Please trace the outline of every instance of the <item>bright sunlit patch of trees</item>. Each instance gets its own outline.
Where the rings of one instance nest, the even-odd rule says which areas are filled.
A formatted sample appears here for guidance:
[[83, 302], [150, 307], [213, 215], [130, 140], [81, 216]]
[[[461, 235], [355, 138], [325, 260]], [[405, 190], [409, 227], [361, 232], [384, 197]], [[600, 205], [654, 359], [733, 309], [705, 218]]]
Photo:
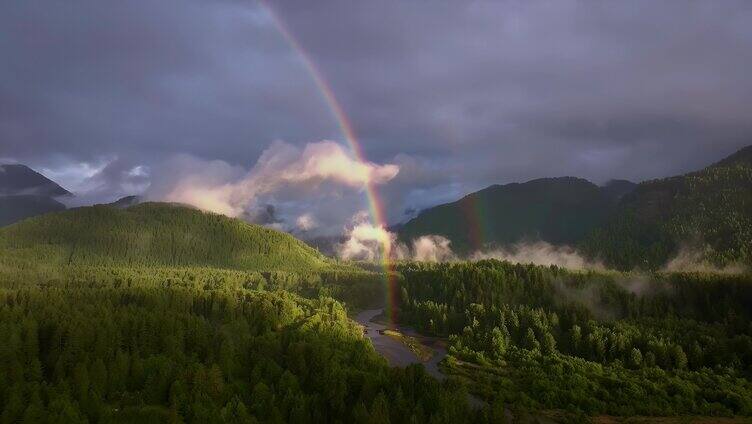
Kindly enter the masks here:
[[[139, 279], [137, 271], [115, 271], [104, 268], [64, 276], [52, 283], [0, 289], [0, 422], [124, 422], [408, 422], [469, 422], [473, 416], [464, 398], [455, 396], [457, 389], [428, 377], [422, 367], [390, 368], [363, 336], [360, 328], [349, 319], [342, 304], [328, 297], [306, 299], [287, 291], [262, 289], [260, 274], [243, 281], [242, 275], [198, 271], [162, 270]], [[251, 280], [256, 288], [244, 288]]]
[[188, 207], [156, 203], [145, 203], [125, 209], [120, 209], [103, 205], [76, 209], [29, 219], [0, 230], [0, 247], [4, 252], [2, 260], [16, 259], [58, 266], [82, 265], [97, 266], [151, 266], [174, 267], [199, 266], [241, 270], [266, 271], [281, 270], [305, 272], [315, 272], [332, 266], [332, 261], [290, 235], [223, 216], [199, 211]]

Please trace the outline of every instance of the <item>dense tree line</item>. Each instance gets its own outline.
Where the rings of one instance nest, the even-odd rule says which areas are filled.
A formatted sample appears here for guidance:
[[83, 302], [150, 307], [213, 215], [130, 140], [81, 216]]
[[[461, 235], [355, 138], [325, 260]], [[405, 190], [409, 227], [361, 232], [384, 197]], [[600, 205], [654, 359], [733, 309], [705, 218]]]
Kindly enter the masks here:
[[590, 413], [666, 415], [681, 414], [752, 414], [752, 323], [752, 282], [749, 277], [696, 274], [655, 274], [647, 275], [568, 271], [554, 267], [519, 265], [496, 261], [482, 261], [475, 263], [434, 264], [404, 264], [400, 266], [401, 321], [412, 324], [423, 332], [449, 337], [451, 359], [446, 364], [450, 372], [470, 378], [475, 385], [473, 389], [488, 398], [532, 407], [561, 408]]
[[[137, 271], [115, 271], [104, 268], [61, 277], [58, 281], [40, 286], [27, 282], [26, 287], [0, 289], [0, 403], [0, 422], [327, 422], [425, 422], [448, 423], [473, 421], [474, 415], [451, 382], [441, 384], [426, 374], [422, 367], [392, 368], [378, 355], [339, 302], [327, 297], [305, 299], [289, 292], [259, 287], [262, 275], [250, 290], [238, 275], [195, 271], [163, 270], [156, 276], [136, 278]], [[234, 275], [236, 282], [220, 281]]]
[[196, 290], [222, 289], [275, 290], [286, 290], [307, 298], [332, 297], [352, 308], [363, 308], [373, 305], [374, 301], [384, 297], [385, 279], [383, 274], [358, 270], [345, 267], [317, 272], [302, 273], [286, 271], [241, 271], [200, 267], [171, 268], [167, 267], [119, 267], [97, 266], [52, 266], [15, 261], [4, 261], [0, 254], [0, 288], [12, 289], [25, 288], [29, 286], [60, 288], [69, 287], [84, 288], [129, 288], [135, 286], [170, 288], [188, 288]]

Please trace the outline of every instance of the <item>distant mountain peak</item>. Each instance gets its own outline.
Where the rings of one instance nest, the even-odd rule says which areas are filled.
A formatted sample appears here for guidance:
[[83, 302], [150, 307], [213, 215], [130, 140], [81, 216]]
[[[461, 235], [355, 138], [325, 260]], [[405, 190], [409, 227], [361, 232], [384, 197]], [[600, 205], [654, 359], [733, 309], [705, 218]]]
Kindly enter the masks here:
[[0, 195], [28, 195], [58, 197], [59, 196], [72, 196], [70, 192], [38, 172], [22, 164], [5, 164], [0, 166]]
[[523, 182], [513, 182], [505, 184], [495, 184], [468, 195], [464, 197], [470, 197], [497, 191], [540, 189], [546, 190], [556, 187], [576, 187], [590, 189], [597, 189], [596, 185], [586, 179], [577, 177], [566, 176], [560, 177], [546, 177], [534, 179]]
[[143, 197], [135, 195], [129, 195], [131, 196], [126, 196], [106, 205], [119, 208], [127, 208], [139, 204], [143, 202]]
[[638, 184], [628, 180], [622, 179], [610, 179], [601, 187], [610, 187], [622, 185], [631, 185], [633, 186]]

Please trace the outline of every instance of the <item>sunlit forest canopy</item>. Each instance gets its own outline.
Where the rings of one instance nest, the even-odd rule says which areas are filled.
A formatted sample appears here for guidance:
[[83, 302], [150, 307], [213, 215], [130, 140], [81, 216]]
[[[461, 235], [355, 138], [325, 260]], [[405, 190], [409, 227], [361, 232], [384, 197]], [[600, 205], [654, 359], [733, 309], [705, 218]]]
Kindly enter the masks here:
[[205, 212], [185, 206], [160, 203], [145, 203], [125, 209], [103, 206], [84, 207], [34, 218], [0, 229], [0, 245], [4, 250], [3, 261], [9, 257], [55, 265], [157, 266], [202, 266], [241, 270], [269, 271], [278, 270], [314, 272], [331, 266], [333, 262], [304, 243], [287, 234], [219, 215]]

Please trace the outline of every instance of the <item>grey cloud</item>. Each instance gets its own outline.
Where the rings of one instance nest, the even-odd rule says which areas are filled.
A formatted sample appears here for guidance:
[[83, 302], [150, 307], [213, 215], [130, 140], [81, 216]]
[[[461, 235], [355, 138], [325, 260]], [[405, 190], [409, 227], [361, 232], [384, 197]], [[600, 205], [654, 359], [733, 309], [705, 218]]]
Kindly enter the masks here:
[[251, 222], [262, 225], [281, 224], [285, 222], [278, 217], [275, 206], [271, 204], [267, 204], [255, 208], [249, 211], [246, 211], [244, 218]]
[[[271, 0], [270, 5], [322, 71], [356, 129], [368, 160], [401, 164], [397, 178], [381, 188], [391, 222], [404, 218], [404, 209], [421, 209], [485, 186], [546, 176], [576, 175], [602, 182], [611, 178], [646, 179], [694, 170], [752, 142], [752, 3], [742, 0], [717, 2], [655, 1], [606, 2], [569, 0], [552, 2], [472, 1], [289, 2]], [[0, 8], [0, 56], [13, 59], [0, 65], [0, 157], [10, 157], [38, 168], [60, 169], [118, 158], [125, 170], [109, 170], [98, 177], [101, 187], [123, 187], [127, 170], [139, 164], [150, 170], [151, 186], [159, 186], [163, 163], [178, 154], [225, 162], [231, 167], [248, 168], [272, 141], [280, 139], [296, 145], [326, 139], [345, 141], [298, 53], [291, 48], [261, 5], [251, 1], [152, 1], [106, 2], [78, 0], [70, 2], [5, 2]], [[288, 223], [310, 210], [321, 215], [322, 228], [340, 228], [349, 217], [337, 216], [345, 203], [364, 205], [362, 193], [336, 193], [321, 202], [290, 192], [269, 200]]]
[[249, 140], [263, 140], [264, 146], [275, 138], [303, 139], [335, 130], [300, 65], [290, 55], [284, 40], [264, 22], [254, 18], [255, 5], [224, 2], [111, 2], [79, 1], [68, 3], [33, 2], [11, 2], [0, 5], [1, 54], [13, 59], [0, 69], [0, 128], [4, 149], [23, 161], [45, 163], [45, 155], [62, 154], [74, 160], [91, 160], [100, 154], [151, 158], [180, 152], [218, 158], [234, 162], [252, 162], [263, 147]]

